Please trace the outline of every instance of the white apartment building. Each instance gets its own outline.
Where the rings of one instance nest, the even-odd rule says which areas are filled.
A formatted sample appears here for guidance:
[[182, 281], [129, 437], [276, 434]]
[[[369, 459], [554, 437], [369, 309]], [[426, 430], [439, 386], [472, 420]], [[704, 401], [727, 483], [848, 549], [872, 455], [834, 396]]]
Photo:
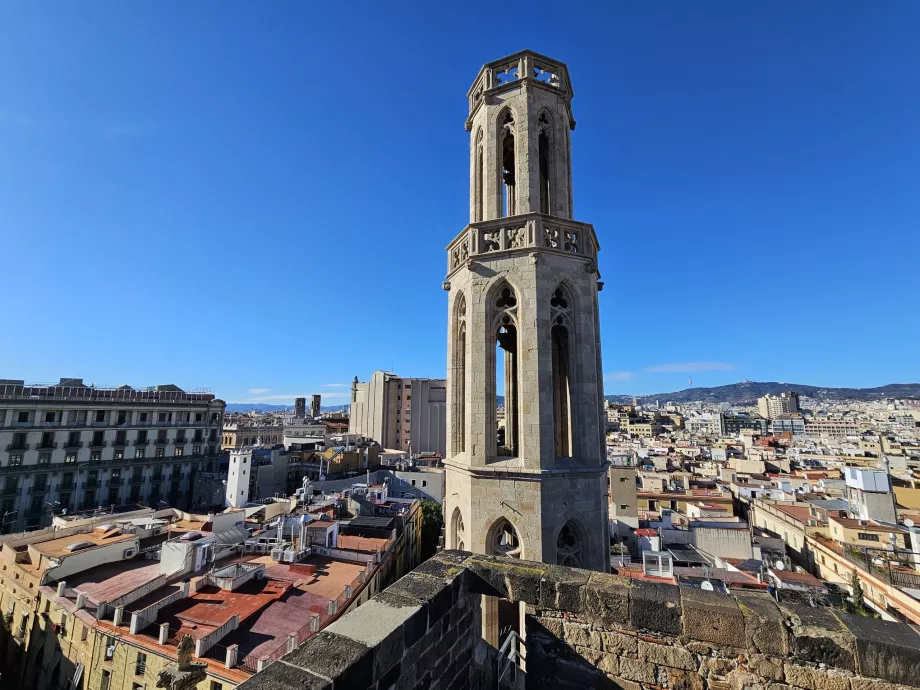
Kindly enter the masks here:
[[416, 452], [438, 452], [443, 459], [446, 453], [446, 381], [442, 379], [412, 378], [403, 378], [391, 373], [377, 370], [373, 374], [371, 380], [360, 384], [355, 376], [352, 388], [349, 423], [349, 433], [360, 434], [378, 442], [382, 448]]
[[52, 515], [141, 502], [154, 507], [160, 502], [185, 508], [196, 471], [211, 469], [219, 450], [225, 402], [206, 392], [186, 392], [171, 384], [139, 390], [128, 386], [108, 388], [85, 385], [81, 379], [62, 379], [56, 384], [26, 384], [21, 379], [0, 381], [0, 530], [5, 533], [46, 526]]
[[758, 410], [760, 415], [767, 419], [773, 419], [785, 414], [796, 414], [800, 412], [799, 397], [795, 391], [785, 391], [778, 396], [770, 395], [766, 395], [758, 399]]

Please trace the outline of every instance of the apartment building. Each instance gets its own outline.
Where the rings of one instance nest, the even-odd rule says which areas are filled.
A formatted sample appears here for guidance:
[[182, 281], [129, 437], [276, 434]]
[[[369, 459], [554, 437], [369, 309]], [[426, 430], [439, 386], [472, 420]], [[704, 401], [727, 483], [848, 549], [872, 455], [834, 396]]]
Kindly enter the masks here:
[[810, 437], [815, 438], [844, 438], [857, 435], [858, 429], [856, 422], [852, 419], [834, 418], [805, 419], [805, 434]]
[[185, 508], [195, 473], [218, 455], [225, 403], [208, 392], [187, 392], [171, 384], [136, 390], [128, 386], [108, 388], [83, 384], [82, 379], [62, 379], [56, 384], [27, 384], [22, 380], [0, 380], [0, 517], [3, 533], [36, 529], [49, 523], [50, 515], [141, 502], [152, 506], [163, 501]]
[[405, 378], [383, 371], [375, 371], [369, 382], [359, 383], [356, 376], [352, 388], [348, 433], [363, 435], [376, 441], [384, 448], [415, 452], [435, 452], [444, 457], [446, 453], [446, 381], [442, 379]]
[[794, 391], [786, 391], [777, 396], [769, 395], [758, 398], [758, 410], [761, 416], [768, 419], [772, 419], [780, 416], [784, 414], [795, 414], [800, 412], [799, 395]]
[[225, 451], [233, 449], [238, 449], [255, 444], [259, 442], [267, 446], [283, 443], [284, 427], [280, 425], [248, 424], [237, 422], [227, 422], [222, 425], [221, 450]]

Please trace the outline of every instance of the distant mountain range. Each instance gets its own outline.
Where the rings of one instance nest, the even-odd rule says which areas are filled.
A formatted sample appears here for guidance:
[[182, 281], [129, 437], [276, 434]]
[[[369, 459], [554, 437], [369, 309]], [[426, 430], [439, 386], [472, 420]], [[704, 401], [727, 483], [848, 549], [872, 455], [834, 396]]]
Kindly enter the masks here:
[[[293, 406], [289, 405], [279, 405], [255, 403], [228, 403], [226, 407], [226, 411], [241, 411], [260, 410], [266, 412], [293, 411]], [[341, 410], [348, 407], [348, 405], [339, 405], [335, 406], [322, 406], [320, 411], [327, 412], [333, 412]]]
[[[673, 392], [639, 396], [635, 396], [641, 403], [648, 403], [660, 400], [662, 404], [666, 402], [690, 402], [699, 401], [709, 403], [756, 404], [756, 398], [769, 394], [776, 395], [784, 391], [792, 390], [798, 392], [801, 396], [824, 400], [848, 400], [869, 401], [890, 398], [920, 398], [920, 384], [894, 384], [873, 388], [830, 388], [790, 383], [745, 381], [740, 383], [708, 388], [699, 387]], [[630, 403], [634, 396], [622, 395], [609, 395], [605, 398], [615, 403]]]

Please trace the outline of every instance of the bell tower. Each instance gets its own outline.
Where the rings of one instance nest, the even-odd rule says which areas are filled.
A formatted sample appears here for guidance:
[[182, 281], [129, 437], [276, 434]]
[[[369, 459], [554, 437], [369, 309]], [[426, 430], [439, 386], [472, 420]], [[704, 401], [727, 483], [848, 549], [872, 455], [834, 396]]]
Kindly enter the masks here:
[[572, 220], [570, 131], [576, 126], [571, 109], [572, 89], [566, 65], [528, 50], [484, 65], [470, 88], [467, 130], [471, 132], [470, 223], [447, 247], [448, 263], [444, 288], [449, 291], [448, 348], [448, 441], [445, 502], [446, 546], [486, 554], [505, 555], [608, 572], [610, 558], [602, 377], [597, 294], [601, 288], [596, 260], [598, 245], [593, 226]]

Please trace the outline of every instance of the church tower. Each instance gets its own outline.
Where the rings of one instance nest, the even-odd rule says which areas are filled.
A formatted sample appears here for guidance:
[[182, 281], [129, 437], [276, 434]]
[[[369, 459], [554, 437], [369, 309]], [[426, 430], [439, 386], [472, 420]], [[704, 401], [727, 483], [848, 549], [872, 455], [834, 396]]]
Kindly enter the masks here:
[[573, 220], [570, 131], [576, 125], [571, 110], [572, 89], [566, 65], [528, 50], [484, 65], [469, 91], [470, 171], [470, 224], [447, 246], [448, 272], [443, 287], [449, 291], [448, 348], [448, 437], [445, 508], [446, 547], [609, 572], [609, 534], [601, 359], [597, 293], [601, 288], [596, 260], [598, 245], [593, 226]]

